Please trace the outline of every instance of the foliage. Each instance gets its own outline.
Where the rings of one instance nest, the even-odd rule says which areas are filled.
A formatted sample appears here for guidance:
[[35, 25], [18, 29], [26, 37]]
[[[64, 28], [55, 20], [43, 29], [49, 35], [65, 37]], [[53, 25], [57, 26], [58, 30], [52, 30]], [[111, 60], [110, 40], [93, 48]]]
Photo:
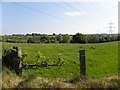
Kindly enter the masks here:
[[75, 35], [63, 34], [57, 34], [53, 33], [53, 35], [42, 34], [32, 33], [33, 34], [28, 34], [24, 35], [20, 34], [21, 35], [10, 35], [2, 36], [2, 42], [18, 43], [70, 43], [68, 42], [73, 43], [101, 43], [105, 42], [118, 41], [119, 39], [120, 34], [119, 36], [119, 34], [111, 34], [113, 35], [105, 34], [86, 34], [76, 33]]
[[30, 37], [29, 39], [28, 37], [27, 43], [40, 43], [40, 41], [39, 37]]
[[64, 34], [63, 37], [63, 41], [61, 42], [66, 43], [70, 43], [70, 36], [68, 34]]
[[117, 41], [118, 37], [114, 36], [111, 36], [111, 41]]
[[25, 63], [24, 58], [25, 60], [25, 56], [26, 58], [28, 54], [23, 52], [22, 55], [22, 56], [21, 60], [23, 64]]
[[106, 42], [110, 42], [111, 40], [110, 35], [109, 37], [108, 35], [104, 37], [106, 41]]
[[120, 34], [118, 34], [118, 41], [120, 41]]
[[13, 69], [13, 59], [15, 52], [13, 49], [8, 49], [8, 50], [3, 48], [2, 61], [2, 63], [8, 67], [8, 68]]
[[58, 60], [56, 64], [59, 68], [60, 67], [64, 64], [64, 61], [61, 54], [58, 54]]
[[32, 38], [28, 38], [27, 43], [34, 43], [34, 40]]
[[45, 34], [40, 37], [40, 41], [43, 43], [49, 43], [49, 36]]
[[72, 42], [75, 43], [83, 43], [83, 35], [80, 33], [76, 33], [78, 34], [73, 35]]
[[98, 43], [99, 42], [99, 38], [98, 37], [94, 35], [90, 35], [87, 40], [89, 44], [90, 43]]
[[100, 36], [99, 39], [100, 44], [101, 43], [106, 42], [106, 38], [105, 40], [104, 36]]
[[46, 62], [50, 59], [48, 59], [39, 52], [38, 52], [36, 56], [37, 60], [36, 64], [41, 66], [42, 68], [42, 66], [47, 67], [48, 66], [48, 62]]
[[51, 36], [49, 40], [49, 43], [57, 43], [57, 41], [56, 37]]

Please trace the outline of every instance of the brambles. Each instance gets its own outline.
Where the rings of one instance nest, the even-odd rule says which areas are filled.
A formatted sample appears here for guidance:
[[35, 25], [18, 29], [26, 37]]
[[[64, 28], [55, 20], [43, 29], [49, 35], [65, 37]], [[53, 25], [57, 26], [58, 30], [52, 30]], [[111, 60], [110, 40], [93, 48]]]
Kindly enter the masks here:
[[50, 60], [44, 56], [40, 53], [40, 50], [36, 55], [37, 60], [36, 65], [39, 65], [41, 67], [47, 67], [48, 66], [48, 62], [46, 61]]
[[58, 60], [56, 64], [58, 67], [61, 67], [64, 63], [61, 53], [59, 54], [58, 55]]
[[[44, 67], [53, 66], [61, 67], [64, 63], [63, 59], [62, 58], [60, 53], [58, 56], [58, 60], [56, 60], [52, 58], [47, 57], [43, 55], [42, 55], [40, 51], [38, 51], [35, 55], [36, 60], [35, 64], [29, 64], [26, 62], [23, 63], [24, 68], [27, 69], [32, 68], [36, 69], [40, 67]], [[25, 55], [24, 53], [23, 58], [28, 55], [26, 53]], [[54, 62], [54, 63], [53, 64], [53, 62]]]
[[22, 56], [21, 60], [23, 61], [24, 64], [24, 58], [27, 57], [28, 54], [27, 53], [23, 53]]
[[[40, 65], [41, 67], [54, 66], [61, 67], [62, 66], [64, 62], [60, 53], [58, 56], [58, 59], [56, 63], [55, 60], [51, 58], [45, 56], [40, 53], [40, 51], [39, 51], [36, 56], [37, 60], [36, 65]], [[54, 64], [48, 63], [49, 61], [54, 62]]]

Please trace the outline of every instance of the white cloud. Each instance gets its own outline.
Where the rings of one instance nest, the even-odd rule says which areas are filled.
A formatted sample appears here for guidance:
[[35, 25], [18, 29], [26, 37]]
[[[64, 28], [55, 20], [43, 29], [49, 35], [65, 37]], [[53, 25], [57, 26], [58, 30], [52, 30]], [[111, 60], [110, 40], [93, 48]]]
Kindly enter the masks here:
[[84, 12], [83, 12], [66, 12], [65, 15], [68, 16], [83, 16], [88, 14]]

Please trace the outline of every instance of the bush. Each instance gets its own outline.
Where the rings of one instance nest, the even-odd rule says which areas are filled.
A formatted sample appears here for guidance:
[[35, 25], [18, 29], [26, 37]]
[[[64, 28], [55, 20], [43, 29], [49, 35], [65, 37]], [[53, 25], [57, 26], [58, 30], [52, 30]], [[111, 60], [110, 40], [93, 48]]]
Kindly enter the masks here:
[[70, 43], [70, 36], [68, 34], [64, 34], [63, 37], [63, 41], [61, 42], [66, 43]]
[[88, 43], [98, 43], [99, 42], [99, 38], [98, 37], [94, 35], [90, 35], [87, 39]]
[[99, 36], [99, 41], [100, 43], [105, 42], [106, 42], [106, 40], [102, 35], [100, 38]]
[[78, 33], [74, 35], [73, 34], [72, 41], [70, 42], [75, 43], [83, 43], [84, 42], [84, 38], [82, 34], [80, 33]]
[[40, 43], [40, 41], [39, 37], [30, 37], [32, 38], [28, 38], [27, 43]]

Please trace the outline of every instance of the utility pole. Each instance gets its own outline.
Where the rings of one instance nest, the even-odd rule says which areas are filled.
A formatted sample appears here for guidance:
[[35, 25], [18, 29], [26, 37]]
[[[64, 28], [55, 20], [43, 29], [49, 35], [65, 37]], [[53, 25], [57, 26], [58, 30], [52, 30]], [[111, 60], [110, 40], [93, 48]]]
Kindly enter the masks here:
[[113, 32], [113, 28], [116, 28], [112, 26], [115, 24], [110, 21], [110, 23], [108, 23], [109, 25], [108, 29], [109, 27], [109, 34], [111, 34], [112, 36]]

